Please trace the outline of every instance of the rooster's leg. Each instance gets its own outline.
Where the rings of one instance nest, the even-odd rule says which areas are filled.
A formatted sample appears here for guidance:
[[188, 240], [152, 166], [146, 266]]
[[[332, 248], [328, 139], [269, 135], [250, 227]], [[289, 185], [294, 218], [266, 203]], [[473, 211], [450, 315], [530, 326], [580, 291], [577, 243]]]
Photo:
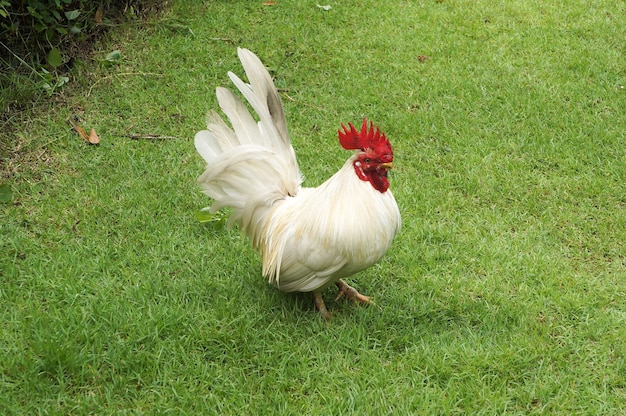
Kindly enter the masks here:
[[328, 320], [330, 319], [330, 315], [326, 307], [322, 297], [321, 293], [317, 292], [313, 292], [313, 297], [316, 308], [317, 308], [324, 318], [324, 319]]
[[355, 302], [359, 302], [369, 304], [373, 303], [369, 297], [361, 294], [354, 288], [349, 285], [343, 280], [339, 279], [336, 284], [339, 288], [339, 292], [335, 300], [337, 300], [344, 296], [351, 301]]

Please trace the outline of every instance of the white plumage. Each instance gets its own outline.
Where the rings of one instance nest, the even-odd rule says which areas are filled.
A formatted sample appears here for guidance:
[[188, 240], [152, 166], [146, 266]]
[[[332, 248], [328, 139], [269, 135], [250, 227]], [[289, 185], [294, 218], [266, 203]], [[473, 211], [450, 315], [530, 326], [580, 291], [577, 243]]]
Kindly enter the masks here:
[[[260, 252], [263, 263], [263, 274], [274, 286], [283, 291], [313, 292], [317, 303], [321, 301], [320, 291], [339, 280], [373, 265], [386, 253], [401, 225], [400, 213], [391, 191], [381, 192], [356, 174], [363, 151], [357, 150], [337, 173], [317, 188], [301, 188], [302, 179], [287, 130], [286, 121], [280, 98], [269, 74], [259, 59], [250, 50], [238, 49], [238, 54], [248, 79], [249, 85], [229, 71], [230, 78], [255, 111], [259, 121], [254, 119], [243, 102], [226, 88], [217, 88], [216, 94], [221, 108], [230, 121], [232, 130], [214, 110], [207, 115], [207, 130], [197, 132], [194, 146], [207, 163], [207, 168], [198, 180], [203, 191], [215, 201], [210, 210], [214, 212], [225, 207], [232, 207], [230, 223], [236, 223], [250, 238], [254, 247]], [[320, 309], [324, 315], [328, 315], [322, 303]]]

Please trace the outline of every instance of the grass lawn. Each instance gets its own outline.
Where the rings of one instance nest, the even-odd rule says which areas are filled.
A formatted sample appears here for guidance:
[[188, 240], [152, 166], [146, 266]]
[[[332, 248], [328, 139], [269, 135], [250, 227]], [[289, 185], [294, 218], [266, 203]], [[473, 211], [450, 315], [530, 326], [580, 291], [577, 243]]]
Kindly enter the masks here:
[[[31, 113], [14, 116], [12, 135], [1, 139], [11, 155], [2, 161], [3, 200], [0, 215], [0, 415], [241, 414], [626, 415], [626, 13], [624, 2], [598, 1], [329, 1], [330, 11], [318, 7], [315, 1], [219, 1], [189, 2], [173, 0], [170, 9], [146, 23], [133, 22], [117, 28], [95, 48], [94, 59], [77, 67], [64, 91]], [[194, 182], [205, 166], [192, 145], [195, 132], [203, 128], [205, 111], [216, 107], [215, 86], [229, 84], [226, 71], [242, 72], [235, 53], [238, 45], [254, 50], [272, 71], [282, 94], [292, 139], [307, 185], [316, 186], [338, 170], [350, 153], [340, 148], [336, 135], [339, 124], [371, 117], [391, 139], [397, 159], [390, 184], [402, 212], [404, 227], [384, 261], [348, 280], [364, 294], [373, 295], [378, 308], [333, 301], [334, 290], [324, 294], [333, 319], [325, 324], [308, 295], [278, 293], [262, 279], [260, 260], [237, 229], [228, 230], [222, 222], [198, 223], [194, 214], [209, 203]], [[76, 114], [100, 134], [101, 144], [93, 147], [80, 140], [66, 120]], [[113, 49], [122, 53], [118, 64], [101, 63]], [[169, 136], [159, 140], [128, 138], [132, 134]]]

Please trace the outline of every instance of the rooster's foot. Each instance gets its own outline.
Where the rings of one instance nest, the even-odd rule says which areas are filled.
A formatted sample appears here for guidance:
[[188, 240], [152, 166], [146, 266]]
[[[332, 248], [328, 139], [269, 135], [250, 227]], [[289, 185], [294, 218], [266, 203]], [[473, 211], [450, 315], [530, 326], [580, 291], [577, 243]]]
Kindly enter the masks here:
[[336, 301], [344, 296], [349, 300], [353, 302], [359, 302], [367, 304], [374, 304], [370, 297], [360, 294], [357, 290], [349, 285], [343, 280], [339, 279], [336, 284], [339, 288], [339, 292], [335, 300]]
[[329, 320], [331, 318], [330, 314], [327, 309], [323, 300], [321, 293], [317, 292], [313, 292], [313, 297], [316, 308], [317, 308], [325, 320]]

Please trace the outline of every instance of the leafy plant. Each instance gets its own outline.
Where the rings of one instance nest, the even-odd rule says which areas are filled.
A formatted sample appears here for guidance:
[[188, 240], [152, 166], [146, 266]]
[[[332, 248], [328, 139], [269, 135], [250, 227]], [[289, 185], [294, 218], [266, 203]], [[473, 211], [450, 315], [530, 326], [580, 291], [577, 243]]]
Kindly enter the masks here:
[[9, 13], [7, 9], [7, 6], [10, 6], [10, 4], [8, 0], [0, 0], [0, 17], [5, 18], [7, 17]]
[[[88, 40], [93, 39], [93, 35], [110, 26], [111, 22], [122, 17], [137, 18], [137, 9], [142, 10], [144, 5], [154, 6], [155, 2], [148, 0], [105, 0], [97, 2], [85, 0], [0, 0], [0, 50], [4, 49], [0, 62], [0, 87], [4, 89], [14, 87], [15, 78], [28, 78], [36, 91], [44, 90], [47, 95], [55, 93], [71, 79], [66, 73], [75, 59], [75, 51], [83, 49], [77, 45]], [[119, 63], [119, 56], [106, 57], [109, 64]]]
[[3, 11], [0, 15], [2, 22], [0, 27], [6, 31], [3, 35], [12, 33], [23, 32], [39, 41], [45, 41], [54, 43], [63, 36], [70, 34], [76, 35], [82, 32], [84, 28], [92, 25], [90, 18], [95, 10], [95, 3], [84, 0], [31, 0], [10, 2], [5, 0], [0, 3]]
[[118, 50], [114, 50], [107, 54], [104, 59], [101, 59], [100, 62], [105, 66], [110, 66], [120, 64], [122, 60], [121, 52]]

